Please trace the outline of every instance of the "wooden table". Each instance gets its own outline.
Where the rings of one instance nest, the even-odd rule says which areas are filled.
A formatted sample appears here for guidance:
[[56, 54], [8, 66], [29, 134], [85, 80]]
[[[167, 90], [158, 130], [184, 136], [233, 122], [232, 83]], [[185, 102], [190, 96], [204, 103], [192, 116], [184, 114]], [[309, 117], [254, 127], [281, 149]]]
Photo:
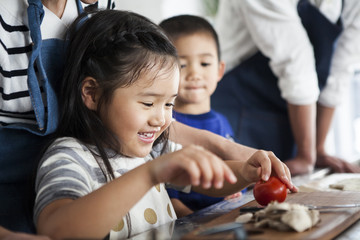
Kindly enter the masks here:
[[[194, 230], [212, 223], [225, 218], [230, 214], [231, 215], [232, 210], [236, 209], [254, 200], [251, 189], [240, 198], [220, 202], [186, 217], [178, 219], [174, 222], [167, 224], [151, 230], [132, 238], [133, 239], [182, 239], [186, 236], [191, 235]], [[322, 179], [329, 173], [329, 169], [321, 169], [323, 170], [318, 170], [311, 174], [295, 177], [293, 178], [293, 182], [298, 186], [305, 183]], [[333, 239], [340, 240], [360, 239], [360, 222], [358, 219], [356, 222], [338, 235]]]

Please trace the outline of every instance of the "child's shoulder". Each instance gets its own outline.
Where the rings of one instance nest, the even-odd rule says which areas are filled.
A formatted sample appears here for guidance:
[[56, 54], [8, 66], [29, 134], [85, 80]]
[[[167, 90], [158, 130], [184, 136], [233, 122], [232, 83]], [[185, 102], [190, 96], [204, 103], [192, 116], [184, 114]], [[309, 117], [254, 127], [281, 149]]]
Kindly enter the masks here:
[[47, 148], [45, 155], [48, 159], [48, 157], [60, 154], [73, 155], [75, 154], [80, 156], [84, 156], [90, 154], [91, 152], [88, 146], [83, 143], [79, 140], [75, 138], [71, 137], [62, 137], [54, 140], [51, 145]]
[[55, 147], [63, 147], [74, 148], [78, 148], [84, 146], [84, 144], [79, 140], [75, 138], [71, 137], [63, 137], [55, 139], [55, 141], [51, 144], [50, 148]]
[[58, 138], [48, 147], [43, 155], [41, 160], [39, 164], [41, 166], [45, 166], [53, 164], [58, 165], [65, 165], [74, 164], [77, 166], [86, 166], [84, 168], [98, 166], [95, 158], [91, 151], [92, 150], [79, 140], [75, 138], [69, 137], [61, 137], [63, 138]]

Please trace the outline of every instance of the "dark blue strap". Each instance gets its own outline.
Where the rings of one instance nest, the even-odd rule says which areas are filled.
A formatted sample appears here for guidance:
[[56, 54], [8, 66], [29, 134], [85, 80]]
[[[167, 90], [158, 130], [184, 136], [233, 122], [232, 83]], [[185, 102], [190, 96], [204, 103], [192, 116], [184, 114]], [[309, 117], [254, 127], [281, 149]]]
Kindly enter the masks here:
[[320, 13], [319, 9], [315, 7], [310, 3], [306, 0], [300, 0], [298, 6], [298, 13], [303, 25], [307, 32], [310, 41], [313, 47], [316, 61], [316, 69], [318, 78], [319, 88], [322, 89], [325, 85], [329, 74], [332, 56], [335, 48], [337, 39], [343, 29], [341, 17], [336, 24], [331, 23], [327, 18]]
[[41, 68], [40, 53], [42, 42], [41, 34], [40, 30], [40, 26], [44, 16], [44, 12], [42, 2], [39, 0], [28, 0], [29, 6], [27, 10], [28, 14], [29, 25], [30, 33], [33, 43], [32, 53], [29, 60], [28, 73], [28, 80], [29, 92], [37, 121], [39, 130], [42, 131], [45, 127], [45, 109], [40, 88], [39, 82], [36, 75], [35, 69], [35, 61], [39, 71]]
[[[42, 54], [43, 45], [40, 27], [44, 16], [44, 10], [41, 0], [28, 0], [29, 7], [27, 8], [30, 33], [31, 38], [33, 42], [32, 52], [29, 60], [28, 73], [28, 82], [29, 92], [31, 100], [38, 126], [37, 129], [32, 128], [28, 128], [28, 130], [38, 135], [48, 135], [56, 130], [58, 123], [58, 105], [55, 90], [56, 84], [53, 79], [48, 79], [55, 74], [46, 72], [43, 62], [44, 57]], [[83, 9], [80, 0], [76, 0], [78, 10], [79, 14], [83, 12]], [[48, 64], [60, 64], [56, 62], [46, 63]], [[48, 51], [54, 51], [57, 49], [51, 49]], [[36, 66], [38, 73], [34, 70]], [[47, 99], [45, 104], [43, 99]], [[44, 59], [48, 59], [46, 55]], [[43, 93], [45, 98], [42, 97]], [[41, 87], [43, 91], [42, 95]], [[51, 52], [46, 54], [51, 54]]]
[[77, 0], [77, 3], [76, 1], [79, 15], [84, 12], [84, 10], [81, 4], [80, 0]]

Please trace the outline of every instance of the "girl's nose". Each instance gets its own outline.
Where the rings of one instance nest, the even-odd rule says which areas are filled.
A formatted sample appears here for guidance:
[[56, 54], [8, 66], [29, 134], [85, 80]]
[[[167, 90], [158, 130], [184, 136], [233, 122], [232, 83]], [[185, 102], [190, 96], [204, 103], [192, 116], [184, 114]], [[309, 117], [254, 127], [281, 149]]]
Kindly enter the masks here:
[[165, 123], [165, 115], [164, 110], [159, 110], [154, 113], [154, 114], [151, 118], [149, 122], [150, 125], [153, 126], [160, 127], [164, 125]]

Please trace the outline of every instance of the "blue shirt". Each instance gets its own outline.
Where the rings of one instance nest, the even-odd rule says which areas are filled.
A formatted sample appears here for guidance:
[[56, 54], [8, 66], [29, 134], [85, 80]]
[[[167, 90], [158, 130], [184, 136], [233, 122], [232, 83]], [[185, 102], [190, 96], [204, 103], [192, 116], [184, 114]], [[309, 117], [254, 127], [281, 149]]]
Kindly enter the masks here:
[[173, 110], [173, 116], [177, 121], [187, 125], [193, 127], [210, 131], [216, 134], [220, 135], [229, 139], [232, 139], [234, 134], [231, 126], [226, 117], [220, 113], [213, 110], [209, 110], [211, 111], [206, 113], [197, 115], [180, 113]]
[[[209, 111], [211, 112], [197, 115], [185, 114], [174, 111], [173, 116], [177, 121], [187, 125], [193, 127], [200, 129], [208, 130], [212, 132], [232, 140], [233, 131], [228, 121], [225, 116], [213, 110]], [[220, 198], [211, 197], [192, 191], [189, 193], [178, 191], [171, 188], [167, 188], [168, 193], [170, 198], [177, 198], [189, 208], [194, 211], [196, 211], [221, 201], [224, 199]]]

